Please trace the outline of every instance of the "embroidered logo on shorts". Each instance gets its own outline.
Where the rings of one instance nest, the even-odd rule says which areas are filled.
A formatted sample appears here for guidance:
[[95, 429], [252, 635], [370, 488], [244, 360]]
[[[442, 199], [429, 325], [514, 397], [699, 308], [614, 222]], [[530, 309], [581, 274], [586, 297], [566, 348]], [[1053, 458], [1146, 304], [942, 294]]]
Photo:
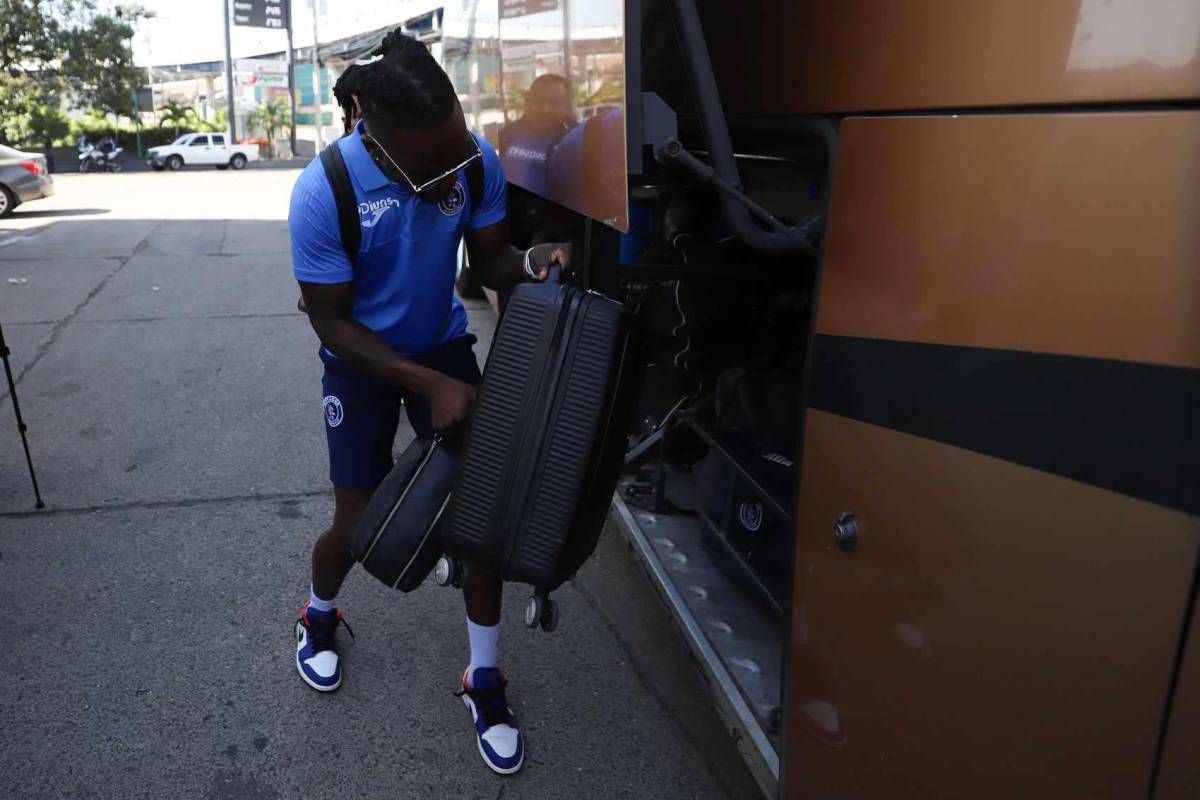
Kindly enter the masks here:
[[323, 406], [325, 418], [329, 427], [334, 428], [338, 427], [344, 419], [344, 411], [341, 401], [335, 396], [331, 395], [325, 397], [323, 401]]
[[460, 212], [465, 204], [465, 192], [461, 184], [456, 182], [452, 190], [438, 205], [439, 210], [445, 215], [450, 216], [455, 216]]
[[741, 503], [739, 510], [739, 520], [742, 526], [747, 530], [751, 532], [758, 532], [762, 526], [764, 509], [761, 503], [757, 501], [749, 502], [745, 501]]

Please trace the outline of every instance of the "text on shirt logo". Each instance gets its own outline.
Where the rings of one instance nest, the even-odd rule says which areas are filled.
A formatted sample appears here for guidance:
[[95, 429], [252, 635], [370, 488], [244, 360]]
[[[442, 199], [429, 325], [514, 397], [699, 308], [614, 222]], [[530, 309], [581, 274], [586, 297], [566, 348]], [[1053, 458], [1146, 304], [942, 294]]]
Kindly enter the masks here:
[[514, 145], [507, 150], [507, 157], [543, 163], [547, 160], [548, 156], [547, 152]]
[[397, 198], [388, 197], [378, 200], [358, 203], [361, 225], [365, 228], [371, 228], [377, 225], [385, 213], [392, 208], [401, 206]]

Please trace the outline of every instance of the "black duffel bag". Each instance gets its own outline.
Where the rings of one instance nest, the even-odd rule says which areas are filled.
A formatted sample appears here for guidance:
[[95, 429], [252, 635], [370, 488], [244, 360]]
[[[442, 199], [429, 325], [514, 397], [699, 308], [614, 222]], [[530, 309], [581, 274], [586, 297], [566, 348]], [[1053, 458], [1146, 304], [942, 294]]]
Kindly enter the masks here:
[[405, 592], [415, 590], [433, 569], [443, 551], [436, 531], [448, 502], [457, 464], [451, 448], [439, 435], [431, 439], [415, 439], [404, 451], [371, 497], [353, 536], [352, 553], [368, 572], [387, 585]]

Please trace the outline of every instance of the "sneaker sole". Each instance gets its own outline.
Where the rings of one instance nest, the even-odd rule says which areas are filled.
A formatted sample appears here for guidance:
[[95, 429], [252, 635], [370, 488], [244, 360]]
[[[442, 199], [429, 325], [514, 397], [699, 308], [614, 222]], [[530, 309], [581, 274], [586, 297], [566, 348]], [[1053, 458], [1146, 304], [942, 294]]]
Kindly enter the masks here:
[[[482, 741], [478, 734], [476, 736], [477, 745], [481, 758], [486, 765], [494, 772], [501, 775], [512, 775], [519, 771], [523, 765], [524, 753], [522, 748], [521, 758], [516, 765], [508, 769], [499, 768], [492, 763], [487, 756], [482, 746]], [[472, 711], [470, 703], [464, 695], [463, 701], [469, 712]], [[472, 717], [474, 721], [474, 713]]]
[[339, 676], [338, 682], [330, 686], [321, 686], [310, 679], [303, 670], [299, 657], [299, 650], [297, 650], [295, 658], [295, 665], [300, 676], [305, 683], [316, 691], [327, 693], [335, 691], [341, 686], [342, 678]]

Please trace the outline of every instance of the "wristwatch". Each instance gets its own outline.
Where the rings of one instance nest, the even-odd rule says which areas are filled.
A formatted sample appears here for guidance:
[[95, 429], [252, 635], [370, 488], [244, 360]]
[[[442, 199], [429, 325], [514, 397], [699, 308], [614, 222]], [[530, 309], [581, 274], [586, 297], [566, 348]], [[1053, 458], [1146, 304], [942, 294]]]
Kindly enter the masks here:
[[537, 281], [539, 280], [538, 275], [533, 271], [530, 257], [533, 248], [531, 247], [525, 251], [523, 261], [523, 266], [525, 274], [530, 280]]

